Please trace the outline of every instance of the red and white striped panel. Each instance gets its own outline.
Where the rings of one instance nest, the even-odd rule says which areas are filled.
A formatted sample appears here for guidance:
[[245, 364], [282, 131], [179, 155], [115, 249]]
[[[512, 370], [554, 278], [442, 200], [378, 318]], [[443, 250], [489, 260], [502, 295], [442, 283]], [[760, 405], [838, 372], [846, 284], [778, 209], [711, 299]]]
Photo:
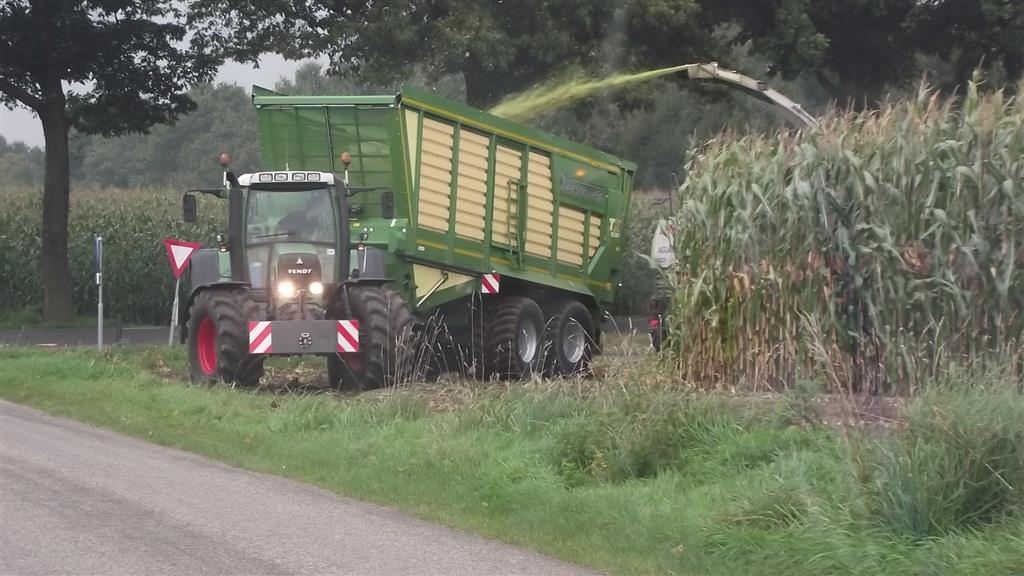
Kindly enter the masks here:
[[497, 294], [499, 290], [500, 275], [496, 273], [490, 273], [488, 274], [484, 274], [481, 278], [481, 292], [484, 294]]
[[337, 353], [344, 353], [359, 352], [359, 322], [356, 320], [337, 320]]
[[252, 354], [268, 354], [272, 352], [272, 330], [270, 321], [255, 321], [249, 323], [249, 352]]

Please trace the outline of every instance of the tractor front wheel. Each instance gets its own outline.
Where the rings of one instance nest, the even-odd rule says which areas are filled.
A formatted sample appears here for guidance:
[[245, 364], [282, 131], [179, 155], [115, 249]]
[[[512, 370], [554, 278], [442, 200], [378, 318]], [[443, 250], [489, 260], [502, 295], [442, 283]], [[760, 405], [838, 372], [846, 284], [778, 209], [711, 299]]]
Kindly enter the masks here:
[[209, 289], [198, 294], [191, 305], [187, 329], [189, 349], [190, 375], [193, 382], [209, 384], [221, 381], [248, 386], [256, 386], [263, 374], [263, 356], [248, 354], [248, 322], [256, 316], [256, 305], [245, 290], [233, 289]]
[[345, 391], [357, 391], [395, 385], [412, 378], [412, 363], [414, 356], [414, 336], [412, 332], [413, 319], [408, 305], [400, 293], [390, 287], [356, 286], [348, 289], [347, 316], [343, 316], [347, 306], [340, 302], [332, 308], [337, 319], [356, 319], [359, 323], [359, 352], [328, 356], [328, 375], [331, 385]]

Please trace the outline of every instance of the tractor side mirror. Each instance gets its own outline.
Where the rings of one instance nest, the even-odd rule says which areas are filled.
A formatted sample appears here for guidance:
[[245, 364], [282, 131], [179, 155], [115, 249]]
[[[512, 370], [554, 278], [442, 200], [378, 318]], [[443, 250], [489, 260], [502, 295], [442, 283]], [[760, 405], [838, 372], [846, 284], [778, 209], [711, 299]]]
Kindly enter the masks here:
[[197, 220], [197, 202], [194, 194], [187, 194], [183, 195], [182, 208], [183, 221], [187, 223], [195, 223]]

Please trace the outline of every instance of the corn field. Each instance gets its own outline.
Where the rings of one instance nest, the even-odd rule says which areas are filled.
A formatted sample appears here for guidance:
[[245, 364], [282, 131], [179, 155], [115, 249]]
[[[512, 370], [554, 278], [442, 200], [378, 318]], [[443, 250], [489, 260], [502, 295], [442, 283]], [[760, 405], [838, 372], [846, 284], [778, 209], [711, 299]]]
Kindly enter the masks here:
[[670, 320], [678, 368], [684, 378], [697, 384], [755, 389], [781, 389], [797, 381], [823, 378], [830, 389], [864, 393], [913, 393], [952, 367], [981, 368], [996, 364], [1024, 376], [1024, 99], [1007, 98], [1000, 92], [981, 95], [973, 84], [962, 101], [940, 98], [923, 86], [912, 100], [890, 103], [871, 113], [833, 112], [805, 134], [788, 133], [765, 136], [723, 135], [690, 154], [688, 179], [680, 189], [682, 208], [675, 216], [680, 270], [673, 278], [677, 299]]
[[[169, 321], [174, 281], [162, 239], [169, 237], [195, 241], [210, 245], [217, 232], [226, 230], [226, 202], [200, 200], [200, 220], [195, 225], [181, 222], [181, 192], [145, 190], [72, 190], [69, 231], [69, 262], [72, 280], [74, 305], [80, 315], [95, 315], [97, 293], [94, 278], [94, 234], [104, 236], [104, 300], [106, 317], [123, 323], [162, 324]], [[0, 217], [0, 311], [9, 312], [42, 305], [42, 292], [39, 277], [40, 253], [41, 191], [16, 191], [4, 190], [2, 194], [3, 209]], [[182, 280], [184, 294], [188, 287], [187, 273]]]

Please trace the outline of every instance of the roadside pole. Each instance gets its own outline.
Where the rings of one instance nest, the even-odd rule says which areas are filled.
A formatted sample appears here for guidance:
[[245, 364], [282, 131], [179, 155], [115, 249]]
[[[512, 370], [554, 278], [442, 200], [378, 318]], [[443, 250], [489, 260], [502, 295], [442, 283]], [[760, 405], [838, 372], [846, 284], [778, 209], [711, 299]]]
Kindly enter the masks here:
[[174, 338], [178, 323], [179, 318], [178, 316], [180, 288], [180, 275], [175, 279], [174, 296], [171, 313], [171, 321], [168, 342], [168, 346], [172, 346], [174, 343]]
[[103, 345], [103, 284], [102, 280], [103, 268], [103, 239], [101, 235], [96, 235], [94, 241], [95, 262], [96, 274], [96, 284], [98, 288], [97, 327], [97, 349], [102, 351]]

